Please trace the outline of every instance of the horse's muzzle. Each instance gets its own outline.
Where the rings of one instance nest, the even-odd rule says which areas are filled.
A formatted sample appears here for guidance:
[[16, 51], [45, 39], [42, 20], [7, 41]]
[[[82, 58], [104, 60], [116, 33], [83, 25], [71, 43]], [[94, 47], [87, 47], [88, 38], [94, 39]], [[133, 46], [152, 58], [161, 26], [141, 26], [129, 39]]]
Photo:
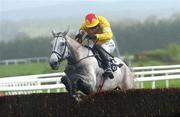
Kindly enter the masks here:
[[49, 63], [52, 69], [54, 70], [58, 70], [60, 64], [57, 62], [51, 62]]
[[57, 61], [59, 61], [57, 55], [54, 53], [52, 53], [49, 60], [49, 64], [53, 70], [58, 70], [58, 69], [60, 65], [61, 64]]

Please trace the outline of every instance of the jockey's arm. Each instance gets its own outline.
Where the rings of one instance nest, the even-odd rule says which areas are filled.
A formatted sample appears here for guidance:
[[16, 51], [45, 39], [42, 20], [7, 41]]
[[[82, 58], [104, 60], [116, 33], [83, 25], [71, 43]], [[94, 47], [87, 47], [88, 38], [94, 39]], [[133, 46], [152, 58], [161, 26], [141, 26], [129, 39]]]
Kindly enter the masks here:
[[82, 43], [82, 35], [78, 33], [75, 37], [75, 40], [79, 42], [80, 43]]
[[76, 36], [75, 39], [76, 40], [80, 43], [82, 43], [82, 38], [86, 31], [85, 30], [85, 24], [83, 22], [80, 27], [79, 32]]
[[112, 32], [105, 32], [107, 33], [97, 34], [96, 33], [96, 38], [101, 41], [102, 40], [111, 40], [113, 35], [112, 36]]
[[113, 34], [110, 27], [105, 27], [107, 28], [103, 28], [103, 33], [99, 34], [96, 34], [97, 44], [99, 45], [100, 43], [100, 45], [111, 40], [113, 35]]
[[111, 40], [113, 35], [110, 24], [106, 18], [105, 17], [99, 16], [99, 21], [100, 19], [101, 24], [100, 24], [102, 29], [102, 33], [100, 34], [96, 34], [96, 36], [97, 40], [102, 41], [106, 41]]

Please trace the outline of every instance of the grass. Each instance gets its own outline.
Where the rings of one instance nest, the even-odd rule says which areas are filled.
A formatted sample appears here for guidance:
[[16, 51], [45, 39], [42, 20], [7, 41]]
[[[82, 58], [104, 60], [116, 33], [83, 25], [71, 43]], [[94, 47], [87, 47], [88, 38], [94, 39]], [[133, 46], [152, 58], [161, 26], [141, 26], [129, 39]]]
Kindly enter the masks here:
[[166, 65], [168, 63], [164, 63], [161, 61], [155, 61], [151, 60], [153, 61], [145, 61], [147, 62], [143, 61], [132, 61], [132, 65], [135, 66], [153, 66], [162, 65]]
[[[178, 79], [176, 80], [169, 80], [169, 87], [172, 88], [180, 88], [180, 80]], [[165, 88], [166, 86], [166, 81], [164, 80], [162, 81], [156, 81], [155, 84], [156, 88]], [[143, 82], [144, 86], [144, 88], [151, 88], [152, 86], [152, 82], [148, 82], [150, 81], [147, 82]]]
[[[7, 65], [0, 65], [0, 77], [18, 76], [22, 75], [26, 75], [41, 74], [48, 73], [57, 72], [56, 70], [54, 71], [51, 69], [48, 63], [34, 63], [30, 64], [14, 64], [6, 66]], [[58, 71], [60, 72], [64, 70], [64, 66], [65, 62], [63, 63], [62, 64]]]

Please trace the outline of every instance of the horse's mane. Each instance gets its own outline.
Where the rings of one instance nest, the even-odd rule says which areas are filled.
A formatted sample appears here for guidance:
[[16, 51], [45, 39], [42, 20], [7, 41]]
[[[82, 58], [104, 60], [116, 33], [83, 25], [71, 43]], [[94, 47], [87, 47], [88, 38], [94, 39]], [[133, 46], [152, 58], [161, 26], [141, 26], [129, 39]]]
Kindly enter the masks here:
[[73, 47], [73, 48], [77, 48], [75, 49], [82, 47], [80, 48], [86, 49], [90, 49], [84, 46], [74, 39], [68, 36], [66, 36], [66, 38], [70, 45], [74, 44]]
[[66, 36], [66, 38], [70, 45], [74, 44], [73, 47], [76, 46], [81, 47], [79, 46], [83, 46], [74, 39], [68, 36]]

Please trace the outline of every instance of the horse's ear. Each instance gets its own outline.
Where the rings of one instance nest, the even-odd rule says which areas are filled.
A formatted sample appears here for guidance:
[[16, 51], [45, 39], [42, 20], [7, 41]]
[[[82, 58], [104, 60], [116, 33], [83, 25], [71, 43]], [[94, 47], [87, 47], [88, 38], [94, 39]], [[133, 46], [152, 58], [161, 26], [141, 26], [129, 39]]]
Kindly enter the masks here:
[[70, 27], [69, 25], [68, 28], [63, 32], [63, 36], [66, 36], [69, 31]]
[[55, 36], [56, 38], [56, 34], [55, 30], [52, 30], [51, 32], [54, 38]]

